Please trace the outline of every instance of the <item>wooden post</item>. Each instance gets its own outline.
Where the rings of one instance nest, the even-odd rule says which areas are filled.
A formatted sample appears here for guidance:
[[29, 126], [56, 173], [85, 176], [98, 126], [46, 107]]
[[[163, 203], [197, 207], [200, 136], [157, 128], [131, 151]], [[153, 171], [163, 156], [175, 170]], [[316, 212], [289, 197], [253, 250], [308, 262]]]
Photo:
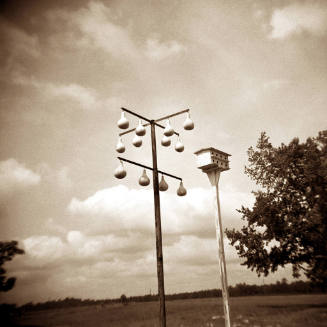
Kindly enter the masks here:
[[156, 241], [157, 268], [158, 284], [158, 290], [160, 305], [160, 327], [166, 327], [166, 315], [165, 302], [164, 279], [163, 261], [162, 242], [161, 223], [160, 206], [159, 183], [158, 177], [157, 160], [156, 142], [155, 129], [155, 123], [152, 119], [151, 124], [151, 133], [152, 149], [153, 171], [153, 181], [154, 201], [155, 219]]
[[212, 186], [214, 204], [215, 206], [215, 215], [216, 235], [218, 247], [218, 253], [220, 272], [222, 292], [224, 313], [225, 321], [225, 327], [230, 327], [230, 318], [229, 301], [228, 290], [227, 277], [225, 257], [224, 250], [223, 235], [221, 215], [218, 184], [220, 175], [220, 169], [213, 169], [215, 170], [205, 171], [207, 175]]
[[[176, 116], [189, 111], [189, 108], [170, 115], [161, 118], [156, 120], [150, 120], [128, 109], [121, 107], [122, 110], [143, 120], [147, 121], [147, 123], [142, 125], [144, 126], [151, 125], [151, 132], [152, 154], [153, 168], [119, 157], [118, 159], [134, 164], [153, 171], [153, 181], [154, 201], [155, 219], [156, 241], [157, 268], [158, 284], [158, 290], [160, 305], [160, 327], [166, 327], [166, 313], [165, 302], [164, 279], [163, 261], [162, 242], [160, 207], [159, 182], [158, 178], [157, 155], [156, 146], [155, 125], [165, 130], [165, 127], [157, 123], [167, 118]], [[160, 173], [182, 181], [183, 180], [179, 177], [160, 171]], [[121, 136], [135, 131], [135, 127], [119, 134]], [[175, 135], [179, 136], [178, 132], [174, 131]]]

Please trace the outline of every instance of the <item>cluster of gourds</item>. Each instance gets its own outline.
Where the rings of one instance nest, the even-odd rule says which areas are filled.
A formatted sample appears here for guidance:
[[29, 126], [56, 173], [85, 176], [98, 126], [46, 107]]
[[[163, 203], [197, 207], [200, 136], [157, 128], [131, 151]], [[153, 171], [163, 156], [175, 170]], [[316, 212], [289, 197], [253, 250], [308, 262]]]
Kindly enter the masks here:
[[[138, 125], [135, 130], [135, 135], [132, 142], [135, 147], [140, 147], [142, 144], [142, 136], [146, 135], [146, 130], [143, 124], [141, 118]], [[161, 141], [162, 146], [167, 147], [171, 145], [171, 140], [170, 138], [175, 132], [168, 119], [163, 133], [163, 137]], [[122, 110], [121, 117], [117, 123], [118, 127], [122, 129], [127, 129], [129, 126], [129, 122], [125, 116], [125, 112]], [[183, 126], [185, 130], [192, 130], [194, 127], [194, 123], [190, 117], [190, 113], [188, 111], [186, 120], [184, 122]], [[121, 137], [119, 137], [116, 147], [117, 152], [121, 153], [125, 152], [125, 145], [124, 145]], [[184, 146], [180, 139], [179, 135], [177, 141], [175, 145], [175, 150], [178, 152], [184, 152]]]
[[[146, 130], [142, 123], [142, 120], [139, 120], [139, 123], [135, 130], [135, 135], [132, 142], [135, 147], [140, 147], [142, 144], [142, 140], [141, 136], [143, 136], [146, 134]], [[123, 113], [122, 111], [122, 115], [120, 119], [117, 124], [119, 128], [123, 129], [127, 129], [129, 126], [129, 121], [126, 119], [124, 111]], [[122, 138], [120, 137], [116, 146], [116, 150], [117, 152], [122, 153], [125, 151], [125, 147], [122, 141]]]
[[[140, 147], [142, 144], [142, 136], [146, 135], [146, 130], [143, 124], [141, 118], [138, 125], [135, 129], [135, 135], [132, 142], [135, 147]], [[162, 146], [170, 146], [171, 142], [170, 138], [175, 132], [173, 128], [170, 123], [169, 119], [167, 119], [165, 129], [164, 127], [163, 137], [161, 141]], [[123, 110], [117, 124], [120, 129], [127, 129], [129, 126], [129, 122], [125, 116], [125, 112]], [[127, 173], [125, 169], [121, 160], [120, 161], [120, 165], [116, 169], [114, 174], [116, 178], [121, 179], [125, 177]], [[190, 116], [190, 112], [187, 112], [187, 117], [184, 122], [183, 126], [185, 130], [191, 130], [194, 128], [194, 124]], [[145, 168], [139, 180], [139, 184], [142, 186], [146, 186], [150, 184], [150, 180], [146, 173]], [[121, 137], [120, 136], [118, 142], [116, 146], [116, 151], [120, 153], [125, 152], [125, 145], [124, 145]], [[184, 151], [184, 146], [180, 139], [179, 135], [177, 141], [175, 145], [175, 149], [178, 153]], [[168, 189], [168, 185], [165, 180], [162, 174], [161, 179], [159, 186], [159, 191], [165, 191]], [[184, 196], [187, 192], [181, 180], [177, 193], [180, 196]]]

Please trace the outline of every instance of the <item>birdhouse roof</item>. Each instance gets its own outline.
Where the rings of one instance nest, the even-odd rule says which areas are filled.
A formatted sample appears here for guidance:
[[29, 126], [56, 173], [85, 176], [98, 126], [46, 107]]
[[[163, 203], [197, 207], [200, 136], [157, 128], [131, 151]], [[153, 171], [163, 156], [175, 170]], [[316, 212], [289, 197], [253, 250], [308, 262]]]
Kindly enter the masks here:
[[199, 150], [193, 153], [196, 155], [197, 155], [201, 153], [211, 151], [225, 155], [230, 156], [231, 156], [231, 155], [220, 150], [216, 149], [212, 147], [208, 147], [210, 148], [204, 148]]

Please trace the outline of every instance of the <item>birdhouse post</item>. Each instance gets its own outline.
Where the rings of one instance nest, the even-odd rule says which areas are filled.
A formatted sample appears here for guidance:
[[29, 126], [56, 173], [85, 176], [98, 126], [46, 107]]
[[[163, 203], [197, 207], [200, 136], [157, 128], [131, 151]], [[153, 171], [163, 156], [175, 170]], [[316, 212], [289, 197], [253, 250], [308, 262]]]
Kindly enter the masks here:
[[229, 302], [227, 278], [226, 265], [224, 250], [223, 235], [221, 212], [219, 197], [219, 190], [218, 185], [220, 174], [221, 172], [229, 169], [229, 163], [228, 158], [230, 155], [217, 149], [211, 147], [209, 148], [202, 149], [194, 153], [197, 157], [197, 167], [206, 173], [212, 186], [214, 204], [215, 208], [215, 215], [216, 235], [218, 247], [218, 255], [220, 271], [222, 293], [225, 322], [225, 327], [230, 327], [230, 317]]

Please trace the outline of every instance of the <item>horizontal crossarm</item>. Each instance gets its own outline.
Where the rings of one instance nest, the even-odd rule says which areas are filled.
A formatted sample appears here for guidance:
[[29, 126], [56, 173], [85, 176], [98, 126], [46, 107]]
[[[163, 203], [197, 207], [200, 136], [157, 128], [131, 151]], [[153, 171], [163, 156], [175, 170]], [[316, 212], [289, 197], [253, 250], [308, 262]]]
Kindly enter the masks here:
[[[161, 118], [158, 120], [150, 120], [130, 110], [123, 107], [121, 107], [122, 110], [143, 120], [147, 121], [148, 123], [143, 124], [144, 127], [151, 125], [151, 122], [155, 124], [157, 126], [163, 129], [166, 128], [162, 125], [157, 123], [157, 121], [160, 121], [166, 118]], [[124, 132], [119, 133], [119, 137], [120, 136], [133, 132], [137, 128], [132, 128], [134, 129], [130, 129]], [[174, 134], [178, 136], [180, 134], [174, 131]], [[178, 114], [174, 114], [169, 116], [170, 117], [177, 115]], [[182, 112], [187, 112], [185, 111], [184, 111]]]
[[180, 111], [176, 113], [165, 116], [155, 120], [155, 122], [158, 122], [163, 120], [168, 119], [175, 116], [185, 113], [190, 111], [190, 109], [186, 109], [181, 111]]
[[[142, 167], [146, 169], [153, 170], [151, 171], [155, 170], [151, 167], [135, 162], [121, 157], [117, 157], [118, 159], [129, 163], [132, 164]], [[178, 177], [168, 173], [164, 172], [160, 170], [158, 170], [158, 173], [162, 174], [169, 177], [177, 179], [181, 181], [182, 181], [182, 178]]]

